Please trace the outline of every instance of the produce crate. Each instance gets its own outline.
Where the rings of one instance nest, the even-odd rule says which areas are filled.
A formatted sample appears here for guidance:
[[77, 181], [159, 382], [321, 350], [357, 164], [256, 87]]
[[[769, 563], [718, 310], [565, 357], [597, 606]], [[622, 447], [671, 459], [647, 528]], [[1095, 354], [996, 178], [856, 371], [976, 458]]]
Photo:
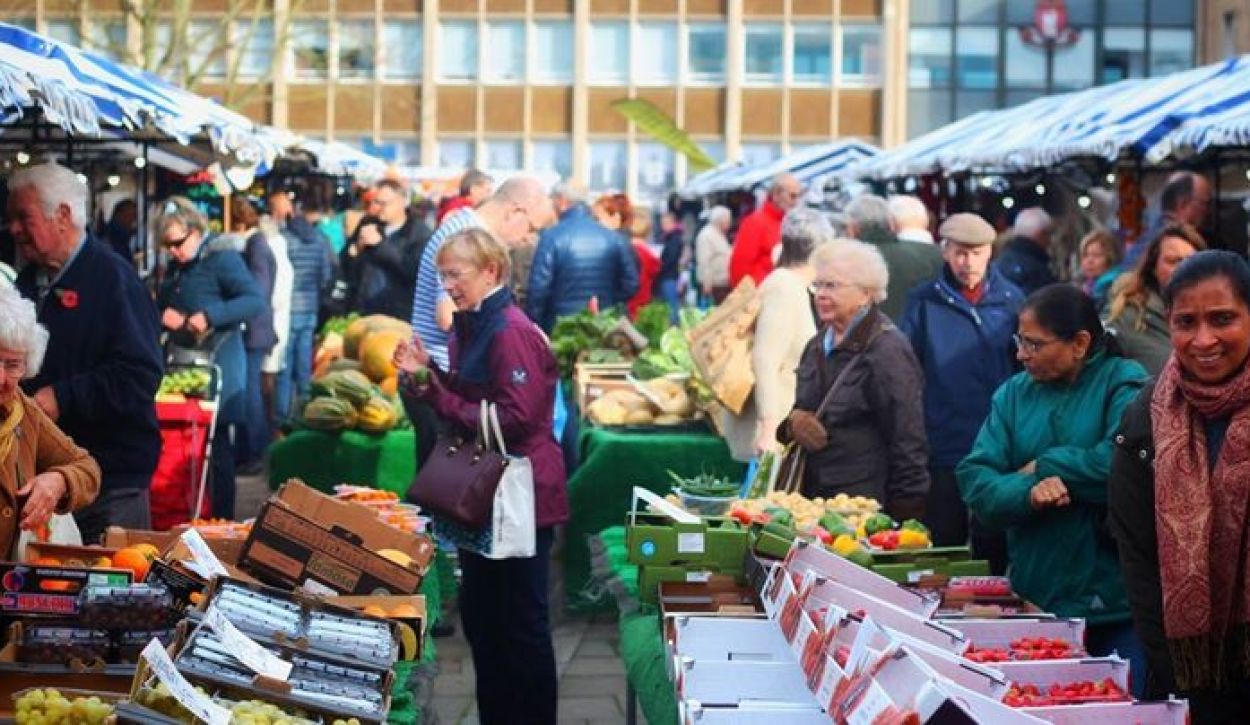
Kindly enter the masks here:
[[646, 604], [658, 604], [660, 585], [668, 583], [706, 583], [721, 587], [731, 586], [742, 582], [741, 571], [725, 571], [699, 564], [671, 566], [649, 566], [639, 567], [639, 600]]
[[[679, 509], [650, 491], [635, 486], [633, 504], [627, 517], [626, 544], [629, 562], [641, 566], [697, 565], [740, 574], [748, 543], [747, 531], [735, 520], [725, 517], [702, 518]], [[651, 513], [638, 510], [640, 500], [648, 503], [656, 512]]]
[[923, 561], [900, 563], [885, 563], [873, 564], [871, 570], [893, 581], [904, 584], [920, 584], [923, 578], [935, 576], [945, 577], [966, 576], [986, 576], [990, 574], [990, 563], [984, 560], [965, 560], [961, 561]]
[[612, 390], [634, 390], [633, 385], [626, 380], [633, 363], [583, 363], [575, 364], [574, 378], [575, 398], [580, 414], [585, 417], [587, 406], [603, 395]]

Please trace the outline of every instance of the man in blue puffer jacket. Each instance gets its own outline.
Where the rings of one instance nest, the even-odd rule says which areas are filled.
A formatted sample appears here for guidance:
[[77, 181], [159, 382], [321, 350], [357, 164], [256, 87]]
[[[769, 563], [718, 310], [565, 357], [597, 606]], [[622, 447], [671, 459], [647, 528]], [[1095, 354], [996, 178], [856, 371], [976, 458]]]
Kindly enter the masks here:
[[911, 289], [900, 329], [908, 337], [925, 374], [924, 409], [930, 452], [929, 466], [931, 485], [925, 515], [936, 545], [965, 545], [969, 536], [968, 513], [961, 498], [954, 473], [956, 466], [968, 454], [989, 411], [993, 392], [1017, 371], [1013, 339], [1024, 294], [990, 264], [995, 230], [978, 215], [963, 213], [950, 216], [939, 230], [945, 264], [940, 275]]
[[634, 250], [625, 235], [616, 233], [602, 226], [594, 219], [584, 201], [584, 192], [569, 185], [556, 190], [552, 199], [560, 216], [559, 223], [541, 234], [535, 253], [530, 274], [525, 307], [527, 314], [545, 331], [550, 333], [558, 317], [575, 313], [585, 308], [592, 297], [597, 298], [601, 310], [624, 304], [637, 292], [639, 284], [638, 266]]

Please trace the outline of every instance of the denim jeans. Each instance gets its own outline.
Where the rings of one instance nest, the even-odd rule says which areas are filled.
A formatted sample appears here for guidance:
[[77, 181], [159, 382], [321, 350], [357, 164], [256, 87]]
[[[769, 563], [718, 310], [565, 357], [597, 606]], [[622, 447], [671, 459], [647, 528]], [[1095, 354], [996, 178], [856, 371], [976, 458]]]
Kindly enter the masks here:
[[261, 390], [261, 369], [266, 353], [261, 350], [247, 350], [247, 372], [243, 416], [237, 427], [234, 447], [236, 463], [240, 465], [256, 462], [263, 458], [271, 438], [271, 428], [266, 418], [264, 402]]
[[316, 331], [317, 316], [315, 312], [309, 313], [292, 314], [290, 322], [290, 334], [286, 351], [285, 365], [276, 382], [276, 391], [275, 414], [280, 421], [299, 412], [293, 409], [296, 401], [307, 395], [311, 378], [313, 355], [313, 344]]
[[670, 310], [670, 322], [675, 325], [679, 322], [679, 313], [681, 306], [681, 299], [679, 293], [677, 279], [662, 279], [655, 282], [655, 290], [662, 301], [668, 305]]

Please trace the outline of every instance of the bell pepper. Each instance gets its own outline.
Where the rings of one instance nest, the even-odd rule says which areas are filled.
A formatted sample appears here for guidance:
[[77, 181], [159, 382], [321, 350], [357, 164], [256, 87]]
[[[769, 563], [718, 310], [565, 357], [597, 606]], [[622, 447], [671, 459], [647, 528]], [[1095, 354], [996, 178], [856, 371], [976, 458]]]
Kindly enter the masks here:
[[815, 537], [823, 544], [827, 546], [833, 543], [834, 539], [833, 535], [819, 524], [810, 529], [809, 534]]
[[729, 511], [729, 516], [744, 526], [749, 526], [754, 520], [754, 516], [744, 508], [736, 506]]
[[930, 530], [921, 522], [915, 519], [908, 519], [901, 524], [900, 529], [903, 530], [910, 530], [923, 533], [927, 535], [931, 534]]
[[922, 532], [912, 529], [904, 529], [897, 532], [890, 532], [896, 534], [897, 538], [896, 542], [898, 547], [904, 549], [915, 549], [928, 548], [931, 544], [928, 533]]
[[833, 551], [841, 556], [846, 557], [861, 548], [857, 540], [847, 535], [843, 535], [836, 538], [833, 542]]
[[864, 528], [867, 534], [871, 535], [881, 531], [892, 529], [895, 526], [893, 520], [887, 515], [878, 513], [868, 518], [864, 524]]

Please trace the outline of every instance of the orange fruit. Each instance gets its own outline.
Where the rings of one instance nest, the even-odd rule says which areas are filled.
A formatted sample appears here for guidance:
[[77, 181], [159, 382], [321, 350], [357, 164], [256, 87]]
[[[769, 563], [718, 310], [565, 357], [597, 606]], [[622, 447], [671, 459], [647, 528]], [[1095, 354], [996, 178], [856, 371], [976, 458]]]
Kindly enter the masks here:
[[33, 559], [30, 563], [40, 566], [61, 566], [62, 564], [60, 560], [53, 557], [44, 556]]
[[387, 613], [380, 606], [370, 604], [372, 605], [367, 605], [361, 610], [363, 614], [381, 618], [387, 618]]
[[112, 563], [115, 568], [126, 569], [132, 571], [136, 582], [142, 582], [146, 576], [152, 560], [142, 551], [132, 547], [128, 547], [118, 551], [112, 558]]
[[151, 561], [156, 560], [160, 555], [159, 549], [151, 543], [141, 543], [129, 547], [137, 550], [143, 553]]
[[113, 568], [113, 562], [110, 556], [100, 556], [92, 562], [92, 568]]
[[390, 616], [394, 618], [414, 618], [419, 616], [419, 613], [416, 607], [410, 604], [399, 604], [391, 609]]

